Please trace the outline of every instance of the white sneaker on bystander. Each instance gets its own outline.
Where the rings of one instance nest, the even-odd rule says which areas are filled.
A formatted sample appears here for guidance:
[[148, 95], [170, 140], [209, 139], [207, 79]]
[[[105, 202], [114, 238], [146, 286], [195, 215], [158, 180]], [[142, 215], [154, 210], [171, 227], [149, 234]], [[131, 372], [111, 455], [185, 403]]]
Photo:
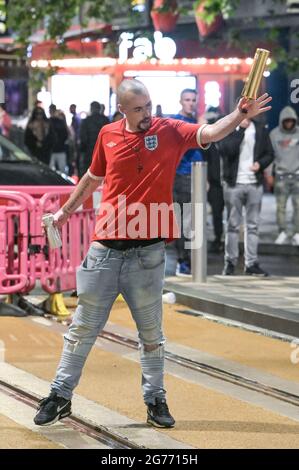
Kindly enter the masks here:
[[280, 232], [280, 233], [276, 239], [274, 243], [280, 245], [286, 243], [288, 239], [288, 236], [286, 232], [284, 231]]
[[295, 233], [292, 238], [292, 245], [297, 246], [299, 246], [299, 233]]

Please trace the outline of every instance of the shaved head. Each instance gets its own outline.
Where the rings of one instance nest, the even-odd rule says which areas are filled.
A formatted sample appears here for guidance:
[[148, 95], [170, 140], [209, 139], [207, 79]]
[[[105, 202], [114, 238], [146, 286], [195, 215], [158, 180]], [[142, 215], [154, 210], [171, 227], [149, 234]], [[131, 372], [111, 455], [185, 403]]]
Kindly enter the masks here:
[[125, 115], [125, 126], [128, 131], [135, 132], [146, 132], [151, 126], [152, 105], [148, 90], [142, 82], [135, 79], [126, 79], [121, 82], [117, 92], [118, 107], [120, 112]]
[[117, 99], [119, 104], [123, 106], [127, 104], [130, 99], [132, 95], [144, 95], [148, 97], [149, 93], [147, 89], [143, 83], [135, 79], [126, 79], [124, 80], [123, 80], [118, 88], [117, 93]]

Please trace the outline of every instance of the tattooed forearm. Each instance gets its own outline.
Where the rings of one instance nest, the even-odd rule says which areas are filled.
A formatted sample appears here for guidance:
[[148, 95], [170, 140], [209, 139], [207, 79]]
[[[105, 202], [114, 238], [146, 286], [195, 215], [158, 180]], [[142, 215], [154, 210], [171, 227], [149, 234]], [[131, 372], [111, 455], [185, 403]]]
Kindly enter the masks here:
[[78, 201], [82, 201], [81, 200], [84, 195], [84, 194], [89, 186], [89, 182], [86, 180], [82, 180], [82, 184], [79, 184], [77, 191], [74, 192], [70, 198], [65, 208], [69, 211], [71, 212], [75, 209], [78, 202]]
[[85, 174], [66, 203], [62, 208], [63, 212], [69, 215], [75, 211], [88, 197], [92, 194], [99, 184], [99, 182], [92, 179], [86, 174]]

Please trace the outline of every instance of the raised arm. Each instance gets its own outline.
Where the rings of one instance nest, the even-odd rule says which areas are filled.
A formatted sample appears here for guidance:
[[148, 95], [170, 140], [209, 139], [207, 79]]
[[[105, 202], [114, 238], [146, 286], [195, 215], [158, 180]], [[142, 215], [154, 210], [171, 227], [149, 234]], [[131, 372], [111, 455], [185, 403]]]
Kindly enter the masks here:
[[271, 109], [271, 106], [265, 106], [273, 99], [266, 93], [255, 100], [249, 100], [243, 97], [239, 102], [237, 108], [231, 113], [221, 119], [213, 124], [202, 126], [199, 129], [198, 141], [199, 145], [204, 145], [211, 142], [216, 142], [222, 139], [234, 131], [237, 126], [246, 118], [251, 118]]
[[90, 196], [91, 196], [103, 180], [103, 178], [97, 179], [91, 177], [88, 173], [85, 173], [65, 204], [54, 214], [54, 223], [59, 229], [64, 224], [72, 213]]

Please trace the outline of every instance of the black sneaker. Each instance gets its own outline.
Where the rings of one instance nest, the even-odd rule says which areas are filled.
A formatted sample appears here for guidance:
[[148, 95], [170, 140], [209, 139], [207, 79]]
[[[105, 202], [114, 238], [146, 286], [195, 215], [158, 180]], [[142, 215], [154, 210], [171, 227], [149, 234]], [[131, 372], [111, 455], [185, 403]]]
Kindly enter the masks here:
[[268, 277], [269, 275], [268, 273], [261, 268], [260, 267], [258, 263], [255, 263], [247, 268], [246, 266], [244, 271], [245, 275], [251, 275], [264, 277]]
[[233, 264], [229, 261], [225, 262], [225, 264], [222, 274], [225, 275], [233, 275], [234, 273], [235, 268]]
[[209, 248], [209, 252], [211, 253], [218, 254], [223, 253], [223, 245], [221, 241], [215, 240], [210, 244]]
[[41, 426], [53, 424], [57, 421], [66, 417], [71, 414], [71, 401], [59, 396], [58, 396], [56, 392], [51, 392], [49, 396], [45, 398], [40, 401], [38, 407], [38, 411], [34, 419], [34, 423]]
[[147, 423], [152, 425], [156, 427], [165, 428], [173, 427], [175, 423], [174, 418], [170, 415], [168, 407], [165, 399], [156, 397], [155, 400], [155, 404], [148, 404], [147, 415]]

